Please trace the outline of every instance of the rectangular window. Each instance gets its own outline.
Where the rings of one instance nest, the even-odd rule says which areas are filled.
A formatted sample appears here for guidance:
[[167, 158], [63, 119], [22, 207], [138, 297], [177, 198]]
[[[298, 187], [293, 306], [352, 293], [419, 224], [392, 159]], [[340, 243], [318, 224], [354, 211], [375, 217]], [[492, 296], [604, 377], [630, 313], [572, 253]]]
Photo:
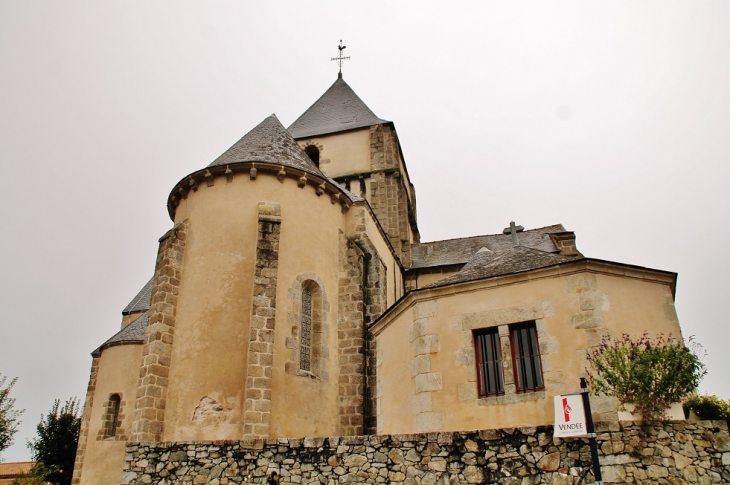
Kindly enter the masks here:
[[474, 333], [475, 351], [479, 397], [499, 395], [504, 393], [501, 347], [497, 328], [482, 330]]
[[531, 323], [516, 325], [510, 327], [510, 335], [516, 387], [518, 392], [527, 392], [540, 390], [544, 388], [539, 347], [535, 323]]

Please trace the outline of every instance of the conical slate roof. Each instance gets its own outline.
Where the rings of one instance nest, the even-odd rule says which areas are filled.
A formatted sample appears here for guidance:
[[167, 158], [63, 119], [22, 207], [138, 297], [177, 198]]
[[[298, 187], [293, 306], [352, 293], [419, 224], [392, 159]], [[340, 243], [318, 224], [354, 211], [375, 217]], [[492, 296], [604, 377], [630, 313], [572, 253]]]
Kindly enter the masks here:
[[342, 78], [338, 77], [334, 84], [308, 109], [287, 129], [295, 139], [339, 132], [388, 122], [379, 118], [373, 113]]
[[153, 284], [153, 278], [151, 278], [139, 292], [125, 308], [121, 313], [125, 315], [131, 313], [148, 310], [150, 306], [151, 291]]
[[144, 340], [145, 333], [148, 322], [148, 312], [145, 312], [132, 322], [106, 341], [98, 348], [92, 352], [92, 355], [97, 355], [105, 348], [111, 346], [132, 343], [142, 343]]
[[309, 158], [280, 122], [276, 116], [272, 114], [249, 132], [208, 166], [210, 167], [243, 162], [267, 162], [291, 167], [323, 177], [322, 173]]

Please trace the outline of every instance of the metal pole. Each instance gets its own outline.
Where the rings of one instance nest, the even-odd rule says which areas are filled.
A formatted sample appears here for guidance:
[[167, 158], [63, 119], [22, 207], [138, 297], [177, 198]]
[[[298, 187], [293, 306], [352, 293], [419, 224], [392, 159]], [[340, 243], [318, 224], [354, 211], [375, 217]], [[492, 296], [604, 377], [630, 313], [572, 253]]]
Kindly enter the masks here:
[[595, 479], [594, 483], [599, 485], [603, 484], [598, 455], [596, 436], [593, 422], [585, 372], [580, 372], [580, 387], [584, 406], [587, 430], [591, 452], [592, 463]]

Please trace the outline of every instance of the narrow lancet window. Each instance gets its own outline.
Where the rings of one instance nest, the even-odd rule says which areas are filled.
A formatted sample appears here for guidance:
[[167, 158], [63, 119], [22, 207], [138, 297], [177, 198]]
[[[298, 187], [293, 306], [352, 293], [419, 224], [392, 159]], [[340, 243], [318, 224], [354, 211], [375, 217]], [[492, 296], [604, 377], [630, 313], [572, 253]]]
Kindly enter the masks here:
[[110, 407], [109, 412], [110, 416], [110, 420], [109, 437], [113, 437], [116, 436], [120, 411], [121, 397], [117, 394], [115, 394], [110, 397]]
[[311, 353], [312, 317], [312, 292], [307, 288], [303, 288], [301, 301], [302, 301], [301, 321], [300, 330], [300, 370], [311, 371]]

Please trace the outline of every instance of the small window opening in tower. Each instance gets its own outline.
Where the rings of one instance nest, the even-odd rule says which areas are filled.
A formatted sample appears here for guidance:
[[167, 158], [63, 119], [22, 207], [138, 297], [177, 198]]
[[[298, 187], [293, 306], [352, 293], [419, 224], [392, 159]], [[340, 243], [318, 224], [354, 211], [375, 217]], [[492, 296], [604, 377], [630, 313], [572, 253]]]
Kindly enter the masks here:
[[319, 168], [320, 153], [319, 149], [315, 146], [313, 145], [309, 145], [305, 147], [305, 152], [314, 163]]
[[109, 412], [110, 416], [110, 427], [108, 436], [112, 437], [116, 436], [120, 411], [121, 397], [117, 394], [115, 394], [110, 397], [110, 408]]

